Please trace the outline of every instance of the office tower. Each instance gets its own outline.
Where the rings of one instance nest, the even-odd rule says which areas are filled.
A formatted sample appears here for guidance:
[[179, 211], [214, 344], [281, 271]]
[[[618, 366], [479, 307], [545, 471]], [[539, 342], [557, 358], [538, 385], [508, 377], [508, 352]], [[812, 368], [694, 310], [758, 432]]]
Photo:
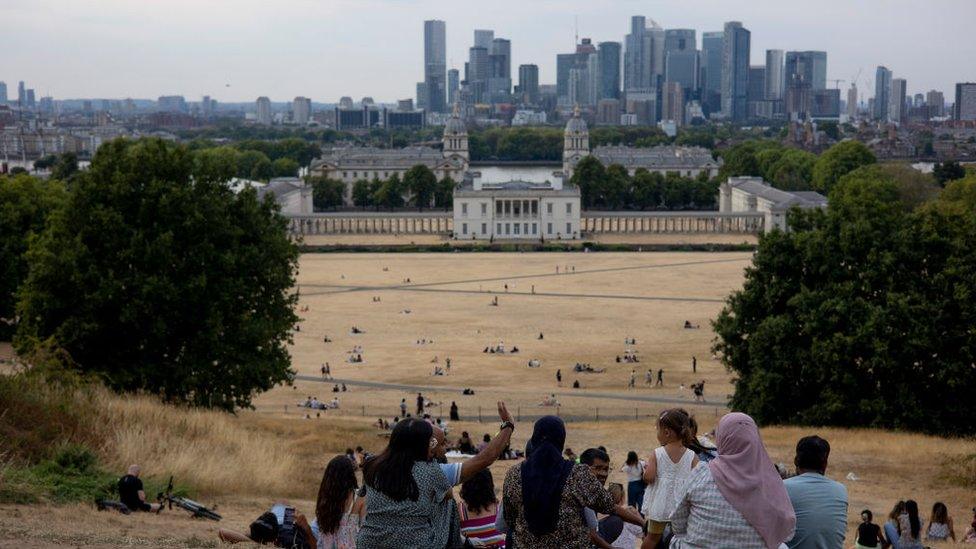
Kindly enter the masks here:
[[478, 46], [469, 49], [468, 75], [467, 81], [473, 102], [480, 103], [486, 101], [488, 76], [490, 71], [488, 49]]
[[621, 86], [621, 53], [622, 47], [620, 43], [608, 41], [599, 43], [598, 47], [598, 51], [600, 75], [600, 87], [598, 99], [619, 99]]
[[0, 80], [0, 104], [5, 104], [8, 102], [7, 87], [6, 83]]
[[699, 87], [699, 53], [695, 50], [671, 50], [666, 52], [666, 69], [664, 79], [667, 82], [675, 82], [680, 83], [684, 91], [686, 97], [691, 97]]
[[35, 105], [35, 89], [26, 89], [26, 108], [34, 111]]
[[174, 95], [170, 96], [159, 96], [157, 100], [157, 109], [161, 112], [186, 112], [187, 110], [186, 102], [184, 97], [180, 95]]
[[855, 83], [852, 83], [847, 95], [847, 116], [851, 119], [857, 118], [858, 106], [858, 91]]
[[446, 108], [446, 27], [444, 21], [436, 20], [426, 20], [424, 24], [424, 80], [426, 91], [425, 95], [427, 107], [434, 112], [444, 112]]
[[311, 100], [308, 98], [299, 96], [294, 98], [292, 108], [292, 117], [295, 124], [303, 126], [308, 124], [311, 114]]
[[915, 93], [913, 100], [913, 107], [921, 107], [925, 106], [925, 99], [924, 95], [920, 93]]
[[480, 30], [476, 29], [474, 32], [474, 42], [473, 47], [482, 47], [490, 51], [494, 36], [494, 30]]
[[684, 122], [685, 101], [684, 88], [680, 82], [665, 82], [662, 95], [662, 112], [661, 119], [664, 121], [672, 121], [678, 126], [682, 126]]
[[795, 80], [801, 79], [810, 86], [810, 90], [819, 90], [826, 89], [827, 53], [822, 51], [788, 51], [785, 55], [785, 81], [787, 86]]
[[631, 33], [625, 36], [624, 67], [624, 90], [641, 90], [658, 87], [664, 76], [665, 50], [665, 31], [652, 20], [650, 28], [646, 26], [646, 18], [642, 16], [633, 16], [631, 20]]
[[766, 78], [766, 70], [765, 65], [760, 65], [756, 66], [750, 66], [749, 71], [749, 75], [747, 91], [747, 102], [756, 102], [764, 100], [766, 88], [765, 82]]
[[906, 117], [906, 93], [907, 83], [905, 79], [897, 78], [892, 78], [891, 83], [888, 111], [888, 121], [898, 124], [902, 123]]
[[452, 104], [458, 101], [459, 81], [459, 71], [456, 69], [450, 69], [447, 73], [447, 90], [448, 102]]
[[874, 119], [884, 121], [888, 119], [888, 108], [890, 99], [892, 71], [883, 66], [878, 66], [876, 71], [875, 84]]
[[539, 100], [539, 70], [537, 65], [531, 64], [524, 64], [519, 66], [518, 75], [518, 85], [522, 103], [531, 104], [536, 104]]
[[724, 32], [704, 32], [703, 36], [701, 57], [701, 72], [702, 106], [706, 114], [717, 112], [721, 110], [721, 94]]
[[557, 54], [557, 79], [556, 83], [558, 100], [562, 103], [568, 104], [569, 92], [569, 79], [571, 69], [575, 66], [577, 58], [576, 52], [566, 54]]
[[613, 98], [605, 98], [598, 101], [597, 106], [597, 123], [607, 125], [618, 125], [620, 122], [620, 100]]
[[489, 71], [488, 82], [489, 95], [491, 103], [498, 103], [507, 102], [511, 93], [511, 44], [508, 39], [494, 38], [488, 56]]
[[784, 86], [785, 82], [784, 71], [784, 54], [783, 50], [766, 50], [765, 93], [765, 99], [770, 100], [782, 100], [784, 95]]
[[38, 110], [43, 113], [54, 113], [54, 103], [53, 98], [49, 96], [45, 96], [40, 98], [38, 106]]
[[26, 102], [26, 92], [25, 85], [24, 81], [19, 81], [18, 86], [18, 105], [23, 108]]
[[926, 95], [926, 104], [929, 110], [929, 117], [941, 117], [945, 116], [945, 102], [943, 93], [935, 90], [930, 90]]
[[429, 108], [427, 100], [427, 84], [424, 82], [416, 82], [416, 101], [418, 108], [423, 109]]
[[727, 22], [725, 26], [723, 42], [723, 61], [721, 99], [723, 116], [733, 121], [743, 120], [746, 116], [751, 33], [738, 22]]
[[667, 29], [665, 32], [665, 40], [664, 47], [666, 52], [675, 51], [684, 51], [697, 50], [696, 31], [692, 29]]
[[976, 83], [956, 83], [955, 104], [954, 111], [955, 119], [960, 121], [967, 120], [976, 120]]
[[270, 126], [272, 123], [271, 104], [269, 98], [265, 96], [262, 96], [256, 99], [256, 120], [258, 124]]

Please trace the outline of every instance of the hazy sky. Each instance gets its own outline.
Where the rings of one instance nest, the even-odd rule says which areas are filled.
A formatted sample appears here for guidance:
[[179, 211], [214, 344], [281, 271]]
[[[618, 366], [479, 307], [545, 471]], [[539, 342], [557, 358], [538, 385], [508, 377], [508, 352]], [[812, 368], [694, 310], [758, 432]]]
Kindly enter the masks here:
[[693, 28], [701, 32], [721, 30], [724, 21], [739, 20], [752, 32], [752, 63], [762, 65], [766, 48], [828, 51], [828, 78], [850, 80], [863, 68], [858, 87], [873, 96], [874, 67], [882, 63], [907, 80], [910, 94], [939, 88], [951, 102], [955, 82], [976, 80], [976, 0], [454, 0], [0, 0], [0, 77], [15, 97], [17, 81], [23, 80], [39, 94], [60, 97], [154, 98], [178, 93], [195, 102], [205, 93], [221, 101], [252, 101], [261, 94], [282, 102], [299, 95], [330, 103], [347, 94], [357, 100], [367, 94], [382, 102], [413, 96], [423, 73], [423, 20], [442, 19], [447, 25], [448, 66], [462, 70], [476, 28], [494, 29], [496, 36], [511, 39], [513, 79], [519, 64], [534, 63], [540, 66], [540, 83], [555, 83], [555, 54], [573, 50], [575, 18], [581, 39], [624, 41], [631, 15], [645, 15], [666, 28]]

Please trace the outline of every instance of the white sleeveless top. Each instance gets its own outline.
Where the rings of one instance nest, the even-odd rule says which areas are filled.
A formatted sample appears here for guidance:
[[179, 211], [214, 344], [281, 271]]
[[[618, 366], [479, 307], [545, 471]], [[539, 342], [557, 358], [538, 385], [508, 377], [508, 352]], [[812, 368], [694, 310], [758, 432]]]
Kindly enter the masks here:
[[657, 466], [657, 477], [654, 483], [648, 485], [645, 491], [642, 509], [648, 519], [659, 522], [668, 522], [677, 505], [677, 498], [682, 495], [691, 474], [695, 453], [687, 448], [678, 463], [672, 462], [664, 447], [659, 447], [654, 450]]

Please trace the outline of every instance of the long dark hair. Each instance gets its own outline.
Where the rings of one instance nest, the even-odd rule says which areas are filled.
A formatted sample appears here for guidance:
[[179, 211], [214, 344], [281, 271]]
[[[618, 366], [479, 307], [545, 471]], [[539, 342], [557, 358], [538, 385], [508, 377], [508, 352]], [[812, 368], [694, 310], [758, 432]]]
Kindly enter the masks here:
[[495, 494], [495, 490], [493, 482], [493, 478], [490, 470], [486, 469], [476, 474], [462, 484], [460, 491], [460, 496], [465, 503], [469, 511], [476, 513], [488, 510], [492, 504], [496, 504], [498, 500]]
[[638, 454], [634, 451], [629, 451], [626, 460], [626, 465], [635, 465], [639, 463], [639, 459]]
[[324, 533], [333, 533], [338, 530], [342, 517], [345, 511], [344, 507], [349, 494], [358, 488], [355, 473], [355, 467], [351, 460], [344, 455], [337, 455], [328, 463], [323, 475], [318, 494], [315, 513], [320, 531]]
[[897, 522], [899, 517], [905, 510], [905, 503], [903, 500], [899, 500], [893, 507], [891, 511], [888, 516], [888, 518]]
[[681, 408], [674, 408], [663, 411], [659, 418], [658, 423], [661, 428], [667, 428], [674, 432], [681, 440], [683, 445], [697, 454], [703, 452], [708, 451], [697, 439], [697, 423], [687, 411]]
[[947, 508], [945, 504], [941, 502], [936, 502], [933, 506], [932, 512], [931, 514], [930, 523], [947, 524], [948, 522], [948, 512]]
[[393, 430], [387, 447], [378, 455], [364, 465], [364, 483], [395, 501], [402, 501], [406, 499], [417, 501], [419, 497], [419, 490], [412, 472], [415, 462], [427, 461], [430, 441], [433, 433], [432, 426], [424, 420], [409, 418], [398, 422]]
[[905, 512], [908, 514], [911, 532], [914, 539], [919, 539], [919, 533], [921, 527], [917, 503], [913, 500], [907, 500], [905, 503]]

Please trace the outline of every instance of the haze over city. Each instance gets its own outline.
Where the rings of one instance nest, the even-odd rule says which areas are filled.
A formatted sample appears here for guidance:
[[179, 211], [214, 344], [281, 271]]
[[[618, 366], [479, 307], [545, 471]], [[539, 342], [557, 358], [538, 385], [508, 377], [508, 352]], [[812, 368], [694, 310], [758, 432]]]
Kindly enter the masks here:
[[827, 0], [816, 2], [759, 0], [632, 1], [597, 2], [590, 1], [470, 2], [376, 0], [282, 1], [139, 2], [108, 0], [81, 3], [59, 0], [4, 0], [2, 12], [5, 27], [0, 35], [3, 75], [7, 81], [28, 80], [41, 94], [62, 98], [152, 98], [169, 93], [194, 98], [208, 94], [224, 102], [251, 101], [262, 94], [280, 102], [301, 94], [320, 102], [332, 102], [344, 95], [387, 101], [415, 96], [415, 83], [423, 79], [423, 20], [436, 19], [446, 21], [447, 67], [463, 70], [474, 29], [494, 29], [496, 37], [511, 39], [511, 65], [538, 64], [540, 83], [554, 83], [556, 54], [574, 50], [574, 33], [596, 41], [623, 41], [632, 15], [643, 15], [666, 28], [691, 28], [699, 33], [722, 30], [725, 21], [740, 21], [752, 32], [751, 63], [762, 64], [766, 49], [827, 51], [829, 59], [827, 78], [849, 80], [863, 68], [858, 86], [868, 89], [876, 65], [885, 65], [908, 80], [909, 93], [934, 89], [950, 91], [955, 82], [976, 79], [976, 35], [972, 32], [976, 3], [968, 0], [945, 0], [923, 4], [906, 0]]

